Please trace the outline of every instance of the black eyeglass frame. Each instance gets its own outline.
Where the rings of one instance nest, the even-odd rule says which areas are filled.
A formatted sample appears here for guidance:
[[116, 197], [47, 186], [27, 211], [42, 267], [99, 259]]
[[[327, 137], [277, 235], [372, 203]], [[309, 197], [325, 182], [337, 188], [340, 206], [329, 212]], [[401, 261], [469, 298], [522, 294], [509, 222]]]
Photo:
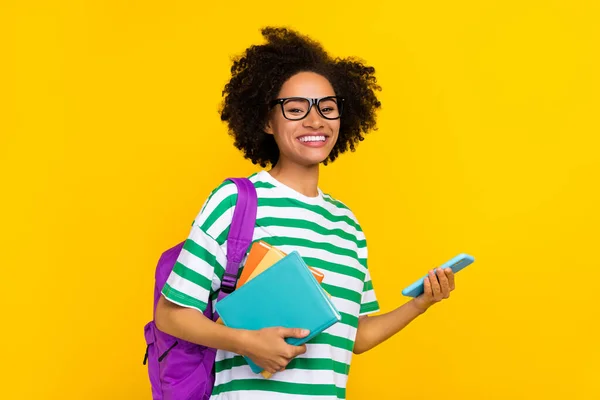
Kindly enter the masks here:
[[[324, 118], [328, 120], [333, 120], [340, 119], [342, 115], [343, 111], [343, 106], [345, 99], [339, 96], [328, 96], [320, 98], [292, 97], [275, 99], [269, 103], [270, 108], [271, 108], [278, 104], [281, 106], [281, 110], [282, 114], [286, 119], [296, 121], [301, 120], [307, 117], [312, 109], [313, 105], [317, 105], [316, 109], [320, 115]], [[284, 110], [283, 105], [287, 100], [305, 100], [309, 102], [309, 107], [305, 115], [301, 118], [288, 118]], [[337, 117], [333, 118], [324, 115], [320, 108], [320, 102], [324, 100], [328, 100], [330, 99], [335, 99], [338, 106], [339, 111], [339, 115]]]

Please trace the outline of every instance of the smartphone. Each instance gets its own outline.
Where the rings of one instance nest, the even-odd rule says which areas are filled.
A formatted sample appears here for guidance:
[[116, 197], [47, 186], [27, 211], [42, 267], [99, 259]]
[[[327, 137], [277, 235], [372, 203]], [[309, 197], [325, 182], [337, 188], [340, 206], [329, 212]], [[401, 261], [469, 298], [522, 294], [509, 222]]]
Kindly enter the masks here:
[[[443, 269], [450, 268], [455, 274], [467, 266], [474, 262], [474, 257], [467, 254], [461, 253], [440, 266]], [[428, 275], [424, 276], [402, 290], [402, 295], [410, 297], [416, 297], [420, 295], [424, 292], [424, 280]]]

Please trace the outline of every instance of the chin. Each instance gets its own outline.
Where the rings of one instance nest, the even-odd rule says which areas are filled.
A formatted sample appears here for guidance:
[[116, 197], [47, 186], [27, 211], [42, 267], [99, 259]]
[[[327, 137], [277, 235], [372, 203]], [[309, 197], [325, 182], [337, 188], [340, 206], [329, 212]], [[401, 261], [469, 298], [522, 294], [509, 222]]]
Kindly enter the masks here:
[[317, 157], [305, 158], [301, 160], [301, 164], [305, 166], [317, 166], [323, 163], [328, 157], [329, 156]]
[[294, 160], [295, 164], [306, 168], [320, 165], [325, 159], [310, 159], [302, 158], [304, 159], [298, 159]]
[[321, 151], [317, 152], [313, 151], [308, 153], [306, 152], [297, 152], [292, 159], [295, 164], [300, 165], [304, 167], [310, 167], [317, 166], [323, 163], [323, 161], [327, 160], [330, 154], [330, 150], [328, 151]]

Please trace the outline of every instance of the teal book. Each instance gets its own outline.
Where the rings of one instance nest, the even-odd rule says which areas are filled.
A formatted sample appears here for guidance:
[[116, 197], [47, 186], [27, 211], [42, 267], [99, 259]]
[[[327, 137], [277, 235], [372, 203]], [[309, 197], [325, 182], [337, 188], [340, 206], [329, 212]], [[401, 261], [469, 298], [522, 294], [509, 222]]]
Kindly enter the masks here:
[[[260, 274], [217, 303], [216, 310], [226, 326], [237, 329], [256, 330], [271, 327], [278, 327], [308, 329], [310, 333], [306, 338], [286, 338], [286, 342], [292, 345], [302, 345], [334, 324], [341, 320], [341, 315], [313, 275], [306, 264], [297, 252], [293, 251]], [[246, 357], [247, 362], [255, 373], [260, 373], [263, 369]]]

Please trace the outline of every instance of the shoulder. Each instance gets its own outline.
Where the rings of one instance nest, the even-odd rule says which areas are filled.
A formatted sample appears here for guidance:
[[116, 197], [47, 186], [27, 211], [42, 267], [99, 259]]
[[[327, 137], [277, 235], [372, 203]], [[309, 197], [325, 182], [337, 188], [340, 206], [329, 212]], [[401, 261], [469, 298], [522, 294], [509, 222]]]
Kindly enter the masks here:
[[355, 214], [347, 204], [329, 194], [323, 193], [323, 198], [326, 205], [330, 210], [333, 209], [332, 213], [335, 213], [338, 217], [339, 221], [346, 224], [346, 226], [343, 230], [345, 235], [350, 234], [353, 238], [354, 245], [353, 247], [356, 253], [356, 257], [361, 265], [366, 268], [367, 248], [367, 241], [363, 230]]
[[[237, 201], [238, 195], [238, 189], [235, 183], [230, 180], [224, 179], [220, 184], [211, 190], [200, 211], [192, 224], [197, 227], [219, 242], [223, 241], [222, 238], [226, 236], [227, 230], [233, 217], [233, 211]], [[247, 177], [256, 187], [256, 173]]]
[[346, 226], [341, 226], [345, 232], [352, 235], [356, 244], [357, 248], [361, 248], [366, 247], [366, 238], [363, 229], [359, 220], [351, 208], [344, 202], [328, 193], [323, 193], [324, 206], [334, 217], [336, 222], [344, 224]]
[[328, 193], [323, 193], [323, 199], [325, 203], [327, 208], [333, 212], [338, 215], [342, 215], [352, 220], [356, 227], [360, 229], [360, 224], [357, 217], [348, 205], [340, 200], [334, 197]]
[[233, 205], [237, 199], [237, 187], [232, 181], [224, 181], [211, 190], [207, 198], [202, 206], [199, 214], [193, 223], [201, 226], [205, 224], [206, 220], [215, 215], [218, 217], [228, 206]]
[[[224, 179], [218, 186], [212, 189], [201, 209], [201, 214], [211, 214], [217, 211], [222, 211], [222, 208], [228, 206], [230, 207], [236, 204], [238, 193], [237, 185], [232, 181], [228, 179]], [[249, 180], [256, 187], [260, 186], [259, 174], [255, 173], [245, 178]]]

